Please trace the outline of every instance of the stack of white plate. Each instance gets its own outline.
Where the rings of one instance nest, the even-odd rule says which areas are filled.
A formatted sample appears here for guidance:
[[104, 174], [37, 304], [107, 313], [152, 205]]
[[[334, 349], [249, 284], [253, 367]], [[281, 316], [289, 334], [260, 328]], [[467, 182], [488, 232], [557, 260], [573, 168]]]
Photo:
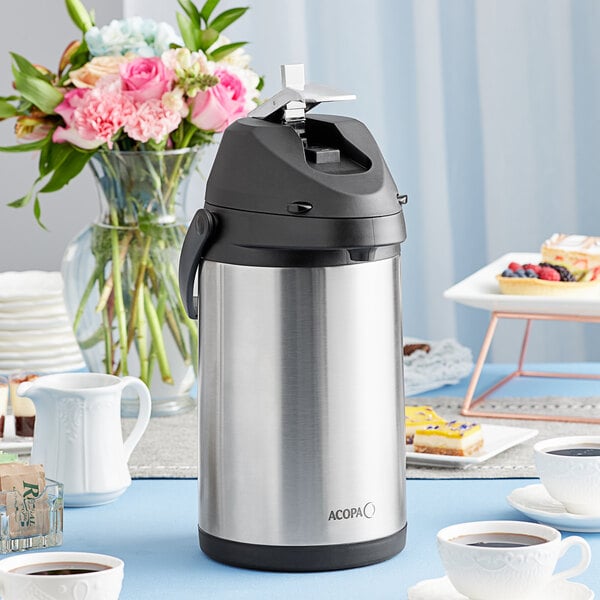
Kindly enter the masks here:
[[23, 371], [48, 373], [77, 370], [86, 366], [75, 339], [66, 311], [62, 296], [63, 282], [60, 272], [32, 271], [0, 273], [0, 373], [7, 374]]

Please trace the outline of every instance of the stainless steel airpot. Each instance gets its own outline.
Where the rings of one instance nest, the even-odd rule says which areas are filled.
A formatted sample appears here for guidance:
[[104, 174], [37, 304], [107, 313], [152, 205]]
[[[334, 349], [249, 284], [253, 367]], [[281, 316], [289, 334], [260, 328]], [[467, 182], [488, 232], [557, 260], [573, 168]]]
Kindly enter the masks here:
[[[400, 245], [406, 237], [402, 206], [406, 197], [399, 194], [381, 154], [367, 127], [355, 119], [334, 115], [306, 115], [319, 102], [354, 98], [323, 86], [304, 85], [302, 64], [283, 67], [285, 89], [225, 130], [207, 185], [205, 205], [192, 220], [181, 254], [179, 287], [189, 316], [199, 319], [200, 486], [199, 529], [201, 549], [214, 559], [234, 565], [269, 570], [302, 571], [339, 569], [379, 562], [403, 549], [406, 535], [400, 265]], [[198, 293], [194, 294], [194, 281], [198, 274]]]

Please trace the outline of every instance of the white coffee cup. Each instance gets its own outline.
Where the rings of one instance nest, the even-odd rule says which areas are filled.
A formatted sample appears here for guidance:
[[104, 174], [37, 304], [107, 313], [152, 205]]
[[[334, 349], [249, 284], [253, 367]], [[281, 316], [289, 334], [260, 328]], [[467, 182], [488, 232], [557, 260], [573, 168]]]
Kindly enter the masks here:
[[[81, 552], [44, 552], [15, 555], [0, 561], [0, 595], [3, 600], [23, 600], [27, 598], [40, 598], [52, 600], [118, 600], [122, 585], [125, 564], [118, 558], [106, 555]], [[91, 570], [87, 573], [65, 574], [34, 574], [34, 573], [63, 570], [69, 566], [73, 569]]]
[[[514, 521], [481, 521], [453, 525], [439, 531], [437, 537], [438, 550], [447, 575], [456, 590], [472, 600], [515, 600], [524, 599], [541, 592], [554, 582], [577, 576], [588, 568], [591, 558], [591, 550], [587, 542], [581, 537], [571, 536], [561, 540], [561, 532], [551, 527], [535, 523]], [[558, 560], [571, 546], [580, 546], [581, 558], [577, 565], [569, 569], [553, 574]], [[540, 539], [539, 543], [517, 547], [482, 547], [468, 544], [481, 540], [503, 539], [518, 542], [532, 542], [523, 536]], [[505, 534], [501, 539], [490, 534]]]
[[552, 497], [562, 503], [568, 511], [575, 514], [600, 516], [600, 456], [570, 456], [549, 454], [549, 451], [561, 450], [573, 448], [592, 447], [600, 448], [600, 436], [570, 436], [550, 439], [539, 442], [534, 445], [534, 458], [538, 475], [545, 488]]

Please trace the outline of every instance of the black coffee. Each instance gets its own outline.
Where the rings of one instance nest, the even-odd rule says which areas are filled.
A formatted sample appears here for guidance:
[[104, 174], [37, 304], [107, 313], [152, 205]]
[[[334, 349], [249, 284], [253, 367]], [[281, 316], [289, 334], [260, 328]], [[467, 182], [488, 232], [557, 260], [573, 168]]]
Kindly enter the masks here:
[[31, 575], [71, 575], [86, 574], [106, 570], [110, 568], [109, 566], [95, 563], [83, 563], [73, 562], [65, 563], [57, 562], [55, 563], [44, 563], [16, 568], [9, 572], [13, 573]]
[[536, 536], [523, 534], [505, 533], [494, 533], [472, 534], [460, 536], [451, 540], [453, 542], [470, 546], [493, 548], [513, 548], [529, 546], [545, 543], [549, 540]]
[[563, 456], [586, 457], [596, 457], [600, 456], [600, 445], [587, 444], [589, 445], [567, 448], [561, 448], [553, 450], [547, 451], [548, 454], [559, 455]]

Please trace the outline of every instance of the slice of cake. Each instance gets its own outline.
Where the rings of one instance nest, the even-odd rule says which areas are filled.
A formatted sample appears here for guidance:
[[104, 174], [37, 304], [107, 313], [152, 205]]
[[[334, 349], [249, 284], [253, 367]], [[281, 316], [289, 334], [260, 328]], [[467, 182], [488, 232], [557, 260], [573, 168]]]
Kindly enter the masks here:
[[444, 455], [461, 456], [470, 456], [482, 448], [484, 442], [482, 430], [480, 424], [451, 421], [441, 425], [429, 425], [415, 431], [413, 444], [415, 452]]
[[572, 271], [580, 273], [585, 276], [585, 280], [594, 280], [600, 278], [600, 237], [556, 233], [543, 243], [541, 249], [542, 261], [565, 266]]
[[414, 435], [417, 429], [421, 429], [428, 425], [441, 425], [446, 423], [446, 420], [436, 414], [434, 410], [429, 406], [405, 406], [405, 428], [406, 444], [412, 444]]

